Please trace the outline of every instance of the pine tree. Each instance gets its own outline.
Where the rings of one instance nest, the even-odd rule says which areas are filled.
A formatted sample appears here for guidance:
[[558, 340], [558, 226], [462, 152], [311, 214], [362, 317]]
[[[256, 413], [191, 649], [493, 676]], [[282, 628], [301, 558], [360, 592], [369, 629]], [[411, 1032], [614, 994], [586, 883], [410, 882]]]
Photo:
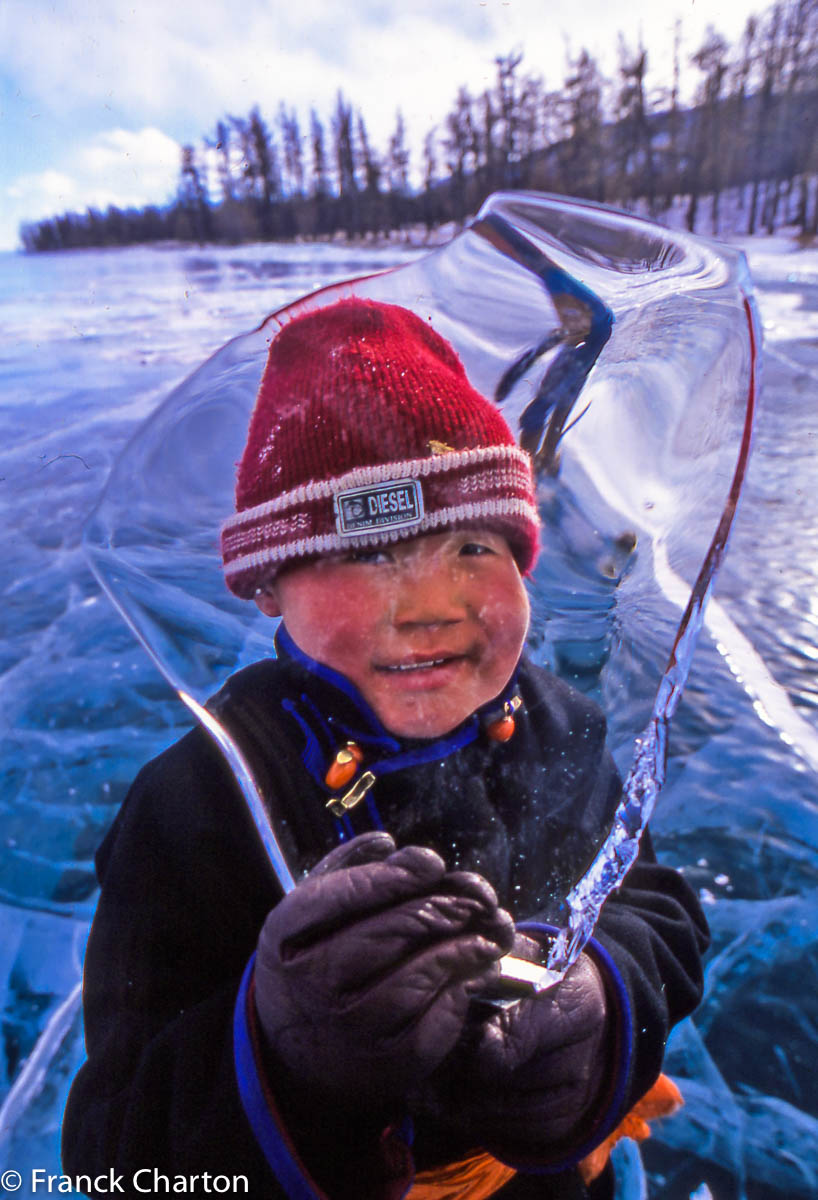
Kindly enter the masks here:
[[357, 158], [359, 165], [359, 174], [365, 183], [361, 199], [361, 224], [364, 231], [379, 232], [385, 225], [385, 214], [381, 188], [382, 164], [370, 142], [364, 119], [360, 111], [357, 115]]
[[564, 99], [569, 140], [563, 151], [563, 167], [568, 184], [567, 192], [604, 202], [606, 194], [605, 165], [603, 142], [603, 79], [595, 59], [584, 48], [576, 60], [569, 63], [569, 73], [565, 80]]
[[250, 112], [248, 127], [252, 191], [256, 201], [260, 231], [263, 237], [272, 238], [278, 231], [278, 223], [275, 208], [281, 197], [281, 181], [277, 152], [270, 132], [256, 105]]
[[409, 170], [410, 158], [405, 125], [402, 113], [397, 110], [395, 128], [389, 140], [386, 167], [389, 192], [389, 226], [394, 229], [401, 228], [409, 218], [411, 208]]
[[312, 108], [310, 118], [310, 140], [312, 160], [311, 183], [311, 194], [318, 199], [326, 199], [330, 194], [329, 172], [326, 153], [324, 128], [316, 112]]
[[723, 178], [721, 147], [723, 114], [722, 101], [722, 90], [727, 71], [726, 56], [729, 48], [726, 42], [711, 24], [707, 29], [704, 42], [692, 56], [691, 61], [705, 75], [696, 94], [699, 106], [694, 129], [694, 147], [692, 157], [690, 200], [686, 219], [688, 230], [695, 231], [699, 198], [704, 189], [712, 192], [712, 229], [718, 233], [719, 221], [719, 201]]
[[466, 178], [476, 170], [478, 159], [478, 139], [472, 112], [472, 99], [466, 87], [458, 88], [454, 109], [446, 116], [443, 146], [446, 156], [446, 163], [450, 176], [449, 194], [450, 198], [450, 217], [461, 220], [468, 213], [469, 195]]
[[437, 178], [437, 131], [434, 127], [425, 134], [423, 146], [423, 188], [421, 198], [422, 217], [428, 234], [439, 221], [443, 220], [443, 211], [439, 203], [436, 186]]
[[775, 92], [780, 80], [782, 56], [782, 35], [783, 13], [780, 5], [774, 5], [762, 29], [759, 56], [763, 69], [761, 86], [755, 98], [756, 119], [751, 133], [752, 149], [751, 177], [753, 182], [747, 232], [751, 235], [756, 232], [765, 164], [768, 160], [772, 150], [771, 137]]
[[497, 71], [495, 87], [495, 107], [499, 130], [498, 152], [499, 168], [491, 179], [491, 187], [513, 188], [520, 186], [521, 134], [522, 109], [521, 100], [521, 83], [517, 72], [524, 58], [521, 50], [494, 58]]
[[361, 218], [358, 181], [356, 175], [356, 158], [353, 134], [353, 114], [351, 105], [347, 104], [340, 90], [337, 96], [336, 106], [332, 121], [333, 149], [337, 180], [338, 198], [337, 209], [340, 225], [352, 236], [360, 232]]
[[[181, 148], [180, 180], [177, 195], [177, 206], [179, 217], [176, 236], [186, 240], [206, 241], [211, 233], [210, 211], [204, 174], [198, 163], [194, 147], [188, 144]], [[105, 224], [107, 234], [115, 244], [122, 244], [122, 228], [121, 213], [111, 205], [108, 210]]]
[[278, 126], [281, 134], [283, 155], [283, 192], [291, 198], [300, 198], [304, 196], [305, 174], [303, 156], [303, 144], [296, 109], [289, 109], [281, 102], [278, 112]]
[[641, 42], [635, 51], [629, 50], [622, 34], [619, 34], [619, 64], [620, 84], [615, 112], [619, 149], [619, 193], [623, 200], [645, 196], [650, 214], [654, 212], [656, 187], [654, 157], [645, 86], [645, 77], [647, 69], [647, 52]]

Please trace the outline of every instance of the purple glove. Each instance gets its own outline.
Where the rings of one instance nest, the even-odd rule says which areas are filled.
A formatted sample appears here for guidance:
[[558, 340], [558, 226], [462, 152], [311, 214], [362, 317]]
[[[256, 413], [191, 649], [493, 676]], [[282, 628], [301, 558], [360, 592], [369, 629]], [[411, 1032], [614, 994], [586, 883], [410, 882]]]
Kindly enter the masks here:
[[398, 850], [388, 834], [365, 834], [331, 851], [268, 915], [259, 939], [255, 971], [256, 1008], [270, 1050], [296, 1080], [317, 1097], [369, 1106], [395, 1100], [430, 1074], [454, 1046], [463, 1029], [471, 994], [496, 974], [495, 961], [510, 948], [514, 935], [512, 919], [499, 907], [493, 890], [479, 875], [447, 871], [441, 858], [429, 849], [409, 847]]
[[[604, 1084], [608, 1059], [606, 1036], [608, 1030], [605, 993], [599, 971], [584, 953], [559, 984], [547, 991], [523, 999], [486, 1017], [482, 1008], [480, 1025], [475, 1025], [434, 1078], [435, 1097], [430, 1107], [437, 1120], [452, 1126], [466, 1143], [483, 1147], [504, 1160], [519, 1163], [540, 1159], [556, 1146], [575, 1135], [581, 1122], [590, 1113]], [[519, 935], [513, 948], [516, 955], [535, 958], [526, 952]]]

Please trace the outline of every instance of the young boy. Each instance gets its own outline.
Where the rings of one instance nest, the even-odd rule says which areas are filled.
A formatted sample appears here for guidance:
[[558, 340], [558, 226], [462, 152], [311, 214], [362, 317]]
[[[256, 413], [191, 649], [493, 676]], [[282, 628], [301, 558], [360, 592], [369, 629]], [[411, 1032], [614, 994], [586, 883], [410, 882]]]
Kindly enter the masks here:
[[522, 578], [535, 561], [538, 521], [529, 462], [496, 409], [472, 388], [453, 349], [414, 313], [374, 301], [346, 300], [294, 319], [273, 340], [238, 475], [237, 510], [222, 533], [227, 584], [280, 623], [276, 657], [234, 675], [210, 707], [241, 744], [300, 883], [282, 898], [225, 762], [199, 728], [142, 770], [97, 858], [102, 891], [86, 958], [85, 1015], [88, 1058], [71, 1091], [64, 1123], [64, 1170], [94, 1176], [114, 1170], [134, 1196], [159, 1173], [180, 1190], [234, 1190], [255, 1196], [373, 1200], [611, 1195], [607, 1174], [586, 1186], [577, 1167], [658, 1077], [668, 1030], [698, 1003], [707, 926], [680, 874], [657, 865], [647, 844], [623, 887], [604, 907], [596, 938], [559, 986], [497, 1009], [484, 1002], [505, 952], [542, 962], [560, 899], [587, 864], [611, 819], [621, 786], [604, 744], [604, 718], [591, 702], [521, 656], [530, 611]]

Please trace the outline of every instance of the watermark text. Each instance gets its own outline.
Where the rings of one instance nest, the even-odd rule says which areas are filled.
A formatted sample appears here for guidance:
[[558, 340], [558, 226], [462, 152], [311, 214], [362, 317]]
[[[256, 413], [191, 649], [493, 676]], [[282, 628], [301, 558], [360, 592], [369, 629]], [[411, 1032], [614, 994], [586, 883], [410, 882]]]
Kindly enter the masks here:
[[28, 1183], [32, 1195], [73, 1194], [96, 1196], [171, 1195], [187, 1194], [235, 1196], [249, 1194], [249, 1181], [245, 1175], [216, 1174], [208, 1172], [187, 1175], [164, 1173], [155, 1168], [145, 1167], [127, 1175], [110, 1170], [97, 1175], [85, 1174], [72, 1175], [52, 1174], [40, 1168], [33, 1168], [28, 1179], [13, 1169], [4, 1171], [0, 1177], [0, 1195], [12, 1195]]

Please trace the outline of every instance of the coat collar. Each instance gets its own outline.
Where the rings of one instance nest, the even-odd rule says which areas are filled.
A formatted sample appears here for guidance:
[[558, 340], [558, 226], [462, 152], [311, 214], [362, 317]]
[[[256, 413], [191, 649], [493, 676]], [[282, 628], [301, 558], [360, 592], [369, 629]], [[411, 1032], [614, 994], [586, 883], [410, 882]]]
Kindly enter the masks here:
[[445, 736], [433, 739], [403, 739], [395, 737], [383, 724], [355, 686], [344, 675], [314, 659], [297, 646], [282, 622], [274, 637], [275, 652], [294, 685], [281, 705], [299, 726], [305, 741], [302, 757], [306, 769], [324, 791], [330, 793], [325, 778], [327, 768], [337, 749], [348, 741], [356, 742], [364, 752], [367, 768], [378, 777], [411, 767], [444, 759], [478, 739], [486, 717], [497, 712], [517, 691], [517, 670], [502, 693]]

